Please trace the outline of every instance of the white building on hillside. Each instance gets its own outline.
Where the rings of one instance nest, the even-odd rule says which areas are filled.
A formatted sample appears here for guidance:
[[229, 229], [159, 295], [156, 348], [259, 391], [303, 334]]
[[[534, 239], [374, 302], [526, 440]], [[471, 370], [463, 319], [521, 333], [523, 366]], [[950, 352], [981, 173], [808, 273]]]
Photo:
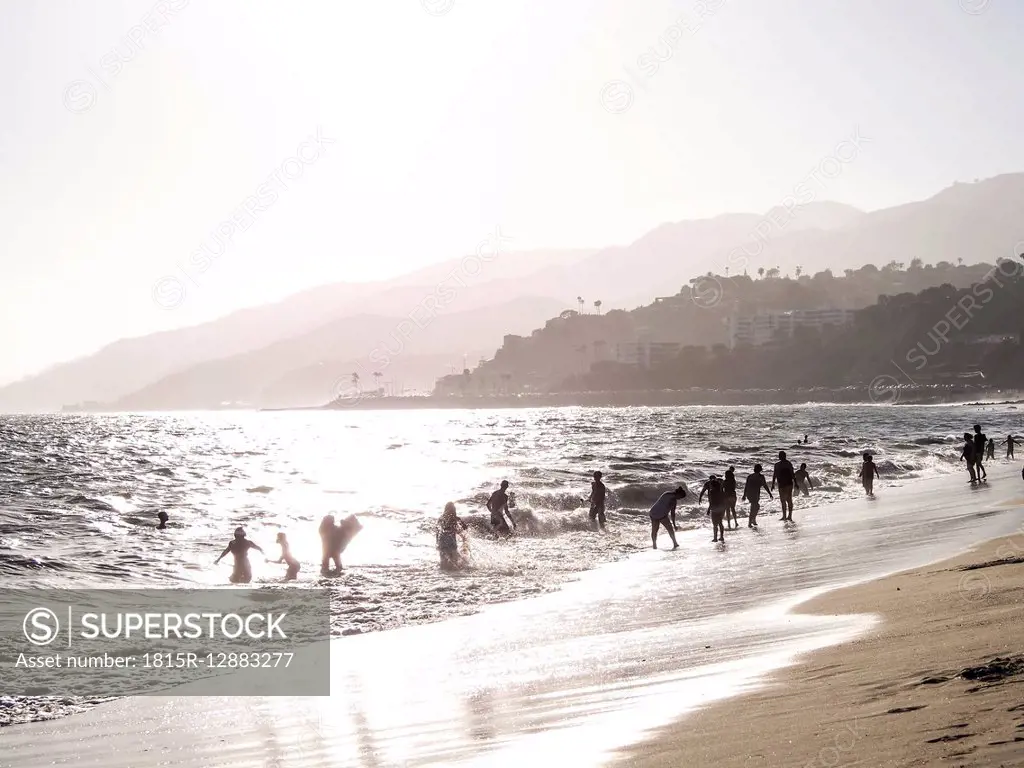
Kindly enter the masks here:
[[748, 316], [730, 318], [730, 349], [740, 344], [759, 346], [783, 339], [792, 338], [797, 327], [802, 327], [819, 330], [827, 326], [839, 327], [852, 324], [855, 317], [855, 310], [830, 308], [813, 310], [795, 310], [784, 312], [769, 312]]

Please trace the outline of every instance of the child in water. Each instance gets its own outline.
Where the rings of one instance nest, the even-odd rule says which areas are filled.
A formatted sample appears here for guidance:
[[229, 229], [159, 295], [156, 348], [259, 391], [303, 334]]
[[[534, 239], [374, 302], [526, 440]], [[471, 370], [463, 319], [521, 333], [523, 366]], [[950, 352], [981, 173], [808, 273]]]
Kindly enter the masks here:
[[437, 546], [440, 557], [440, 565], [443, 570], [454, 570], [463, 567], [464, 563], [458, 549], [458, 539], [460, 535], [465, 543], [465, 536], [466, 524], [457, 515], [454, 503], [447, 502], [442, 515], [438, 520], [437, 529]]
[[237, 527], [234, 532], [234, 538], [216, 560], [215, 565], [230, 552], [234, 558], [234, 567], [230, 579], [231, 583], [250, 583], [252, 579], [251, 566], [248, 557], [249, 550], [254, 549], [263, 554], [263, 549], [247, 538], [243, 527]]
[[276, 537], [276, 542], [280, 545], [281, 551], [281, 556], [275, 563], [286, 563], [287, 565], [285, 580], [295, 580], [300, 569], [300, 563], [291, 555], [290, 546], [285, 533], [279, 532]]
[[800, 468], [794, 473], [794, 478], [803, 495], [808, 496], [811, 482], [806, 463], [801, 463]]
[[863, 456], [863, 463], [859, 475], [861, 479], [867, 495], [873, 496], [873, 479], [878, 476], [877, 466], [873, 462], [872, 454], [866, 453]]
[[167, 524], [169, 517], [166, 512], [161, 510], [158, 514], [159, 525], [156, 527], [160, 530], [164, 530], [167, 528]]

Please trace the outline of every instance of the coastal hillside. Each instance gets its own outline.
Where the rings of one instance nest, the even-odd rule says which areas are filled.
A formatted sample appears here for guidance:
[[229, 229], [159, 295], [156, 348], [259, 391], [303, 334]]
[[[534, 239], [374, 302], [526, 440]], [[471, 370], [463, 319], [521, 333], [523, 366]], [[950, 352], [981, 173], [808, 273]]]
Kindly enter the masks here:
[[[0, 410], [55, 410], [66, 404], [128, 402], [147, 407], [134, 393], [164, 391], [169, 376], [182, 383], [207, 374], [187, 372], [197, 365], [208, 371], [220, 370], [215, 362], [234, 359], [279, 343], [282, 361], [297, 360], [297, 369], [309, 364], [306, 355], [287, 353], [289, 343], [336, 322], [368, 315], [401, 318], [444, 283], [457, 289], [457, 298], [445, 312], [463, 312], [525, 297], [543, 297], [560, 303], [562, 309], [594, 311], [630, 310], [650, 303], [656, 297], [672, 297], [696, 275], [709, 272], [726, 276], [811, 275], [830, 270], [836, 277], [867, 262], [909, 264], [916, 258], [935, 265], [995, 260], [1010, 255], [1019, 239], [1019, 212], [1024, 206], [1024, 174], [1010, 174], [975, 183], [955, 185], [926, 200], [868, 213], [836, 203], [815, 201], [793, 208], [776, 206], [764, 214], [742, 213], [661, 225], [629, 245], [595, 250], [510, 252], [467, 270], [464, 258], [438, 264], [389, 281], [325, 286], [300, 293], [276, 304], [245, 310], [206, 324], [113, 343], [96, 354], [58, 366], [0, 389]], [[270, 380], [238, 386], [230, 379], [201, 389], [222, 392], [227, 402], [247, 401], [253, 391], [289, 380], [289, 370], [267, 369]], [[696, 315], [673, 338], [684, 344], [716, 343], [723, 334], [722, 325], [707, 315]], [[442, 351], [456, 358], [478, 348], [475, 340], [453, 326]], [[882, 292], [904, 288], [869, 286], [871, 292], [848, 297], [840, 306], [867, 306]], [[626, 324], [606, 340], [610, 342], [648, 334], [646, 319], [636, 327]], [[570, 375], [580, 359], [572, 349], [559, 369], [551, 374]], [[191, 393], [158, 396], [159, 403], [193, 400]], [[417, 381], [447, 374], [449, 367], [416, 373]], [[576, 346], [602, 340], [598, 334], [584, 334]], [[527, 331], [509, 326], [506, 333]], [[282, 389], [283, 400], [293, 399]]]
[[[575, 391], [597, 389], [677, 388], [691, 386], [735, 388], [763, 385], [760, 377], [729, 377], [712, 365], [730, 345], [730, 330], [740, 318], [761, 314], [834, 308], [841, 310], [861, 310], [888, 296], [905, 297], [941, 289], [946, 293], [967, 288], [986, 279], [994, 266], [985, 263], [966, 265], [944, 261], [932, 265], [915, 258], [908, 264], [892, 262], [880, 267], [870, 264], [837, 275], [828, 270], [811, 275], [781, 276], [774, 268], [757, 277], [710, 275], [694, 278], [672, 295], [631, 311], [614, 310], [604, 314], [565, 311], [527, 336], [508, 336], [493, 357], [471, 371], [440, 380], [437, 394], [487, 394], [495, 391], [520, 392]], [[639, 359], [638, 354], [655, 357], [653, 368], [663, 362], [672, 373], [663, 377], [646, 371], [653, 361]], [[793, 367], [788, 385], [798, 385], [806, 371]]]
[[[198, 364], [235, 356], [311, 332], [332, 322], [364, 313], [400, 316], [409, 312], [423, 297], [437, 290], [438, 283], [456, 278], [469, 287], [533, 272], [544, 266], [573, 263], [593, 253], [588, 250], [503, 251], [486, 263], [487, 269], [471, 275], [464, 267], [464, 258], [454, 259], [386, 281], [328, 285], [310, 289], [272, 304], [242, 310], [212, 322], [114, 342], [94, 354], [53, 366], [38, 374], [0, 388], [0, 412], [57, 411], [64, 405], [88, 402], [108, 403]], [[486, 298], [475, 299], [464, 291], [459, 309], [466, 310], [485, 305]], [[505, 299], [545, 294], [536, 290], [518, 294], [510, 290], [503, 293]], [[453, 338], [453, 348], [461, 351], [457, 336]]]
[[875, 304], [857, 311], [848, 324], [822, 327], [800, 326], [766, 344], [719, 345], [711, 349], [689, 345], [646, 366], [607, 362], [595, 364], [584, 373], [567, 377], [555, 387], [566, 392], [691, 388], [788, 390], [863, 386], [865, 396], [877, 402], [897, 401], [901, 389], [935, 386], [957, 386], [971, 382], [993, 388], [1017, 389], [1024, 385], [1024, 357], [1021, 353], [1024, 324], [1020, 309], [1024, 304], [1024, 260], [1004, 260], [966, 287], [945, 283], [916, 293], [906, 292], [881, 296]]
[[[439, 315], [427, 321], [425, 315], [417, 315], [419, 326], [404, 315], [363, 314], [338, 320], [309, 333], [250, 352], [196, 365], [105, 405], [113, 410], [211, 409], [225, 407], [299, 407], [320, 405], [331, 399], [332, 391], [348, 389], [351, 373], [360, 373], [363, 388], [375, 387], [373, 372], [381, 373], [392, 386], [397, 382], [403, 388], [429, 390], [439, 371], [450, 371], [453, 365], [463, 366], [464, 356], [496, 347], [509, 329], [524, 332], [559, 310], [563, 303], [547, 298], [521, 298], [481, 308]], [[453, 349], [452, 339], [459, 339], [461, 344]], [[411, 378], [395, 380], [403, 372]]]

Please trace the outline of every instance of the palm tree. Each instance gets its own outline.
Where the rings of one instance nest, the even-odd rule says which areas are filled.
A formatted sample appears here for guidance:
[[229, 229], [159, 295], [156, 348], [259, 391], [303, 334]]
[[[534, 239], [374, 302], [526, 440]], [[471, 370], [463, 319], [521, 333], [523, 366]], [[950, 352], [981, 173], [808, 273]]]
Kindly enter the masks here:
[[584, 299], [580, 296], [577, 297], [577, 301], [579, 308], [579, 314], [583, 314], [584, 308], [584, 303], [585, 305]]
[[798, 265], [795, 268], [795, 274], [798, 279], [801, 276], [802, 272], [802, 266]]
[[351, 381], [353, 386], [358, 390], [360, 387], [360, 377], [357, 371], [351, 374]]
[[594, 305], [598, 315], [600, 315], [601, 307], [603, 303], [601, 300], [595, 300]]
[[765, 274], [765, 269], [763, 266], [758, 268], [757, 272], [759, 277], [763, 279]]

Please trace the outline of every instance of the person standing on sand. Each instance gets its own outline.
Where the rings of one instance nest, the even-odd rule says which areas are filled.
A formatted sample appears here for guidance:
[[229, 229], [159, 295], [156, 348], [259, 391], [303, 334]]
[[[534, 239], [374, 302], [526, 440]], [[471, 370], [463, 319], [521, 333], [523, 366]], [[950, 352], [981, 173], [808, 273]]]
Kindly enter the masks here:
[[726, 513], [726, 505], [723, 481], [715, 475], [711, 475], [702, 488], [699, 496], [698, 503], [702, 502], [705, 492], [709, 499], [709, 513], [712, 519], [714, 536], [713, 542], [718, 542], [720, 537], [723, 544], [725, 540], [723, 520]]
[[970, 433], [966, 432], [963, 434], [964, 443], [960, 459], [960, 461], [966, 461], [970, 477], [971, 485], [978, 482], [975, 469], [975, 448], [973, 438]]
[[506, 518], [511, 522], [512, 528], [516, 528], [516, 524], [509, 510], [509, 498], [507, 492], [509, 485], [508, 480], [502, 480], [500, 488], [491, 494], [486, 505], [490, 513], [490, 521], [493, 530], [501, 536], [507, 536], [511, 534]]
[[793, 503], [792, 499], [795, 481], [795, 473], [792, 463], [787, 459], [785, 451], [779, 451], [779, 461], [774, 465], [771, 489], [775, 489], [777, 483], [783, 515], [782, 521], [792, 521]]
[[1003, 443], [1007, 446], [1006, 459], [1014, 459], [1014, 452], [1015, 438], [1011, 433]]
[[973, 428], [975, 433], [973, 437], [975, 452], [975, 461], [978, 474], [981, 480], [987, 479], [987, 473], [983, 465], [985, 449], [988, 441], [986, 435], [981, 432], [981, 425], [975, 424]]
[[803, 495], [808, 497], [811, 481], [807, 467], [807, 463], [801, 463], [800, 467], [795, 473], [794, 478]]
[[726, 520], [728, 523], [728, 527], [731, 531], [734, 526], [738, 531], [738, 523], [736, 513], [737, 497], [735, 471], [735, 467], [731, 466], [726, 470], [723, 482], [723, 487], [725, 495], [726, 513]]
[[860, 477], [864, 488], [868, 496], [873, 496], [873, 480], [879, 476], [877, 465], [874, 464], [872, 455], [869, 453], [863, 453], [863, 463], [860, 470], [859, 477]]
[[756, 519], [760, 505], [760, 494], [762, 487], [772, 499], [772, 495], [762, 471], [762, 464], [755, 464], [753, 468], [753, 473], [746, 478], [743, 496], [743, 501], [749, 501], [750, 505], [750, 510], [748, 516], [748, 527], [755, 528], [757, 527]]
[[593, 481], [591, 484], [591, 493], [588, 500], [590, 505], [589, 517], [592, 526], [595, 521], [600, 529], [604, 531], [606, 520], [605, 510], [606, 488], [602, 481], [602, 473], [596, 470], [593, 474]]
[[673, 550], [679, 547], [675, 536], [676, 524], [676, 507], [679, 499], [685, 498], [687, 492], [684, 487], [680, 486], [673, 491], [669, 491], [662, 494], [651, 508], [649, 514], [651, 525], [652, 548], [657, 550], [657, 539], [659, 532], [659, 528], [663, 526], [667, 531], [673, 543]]

